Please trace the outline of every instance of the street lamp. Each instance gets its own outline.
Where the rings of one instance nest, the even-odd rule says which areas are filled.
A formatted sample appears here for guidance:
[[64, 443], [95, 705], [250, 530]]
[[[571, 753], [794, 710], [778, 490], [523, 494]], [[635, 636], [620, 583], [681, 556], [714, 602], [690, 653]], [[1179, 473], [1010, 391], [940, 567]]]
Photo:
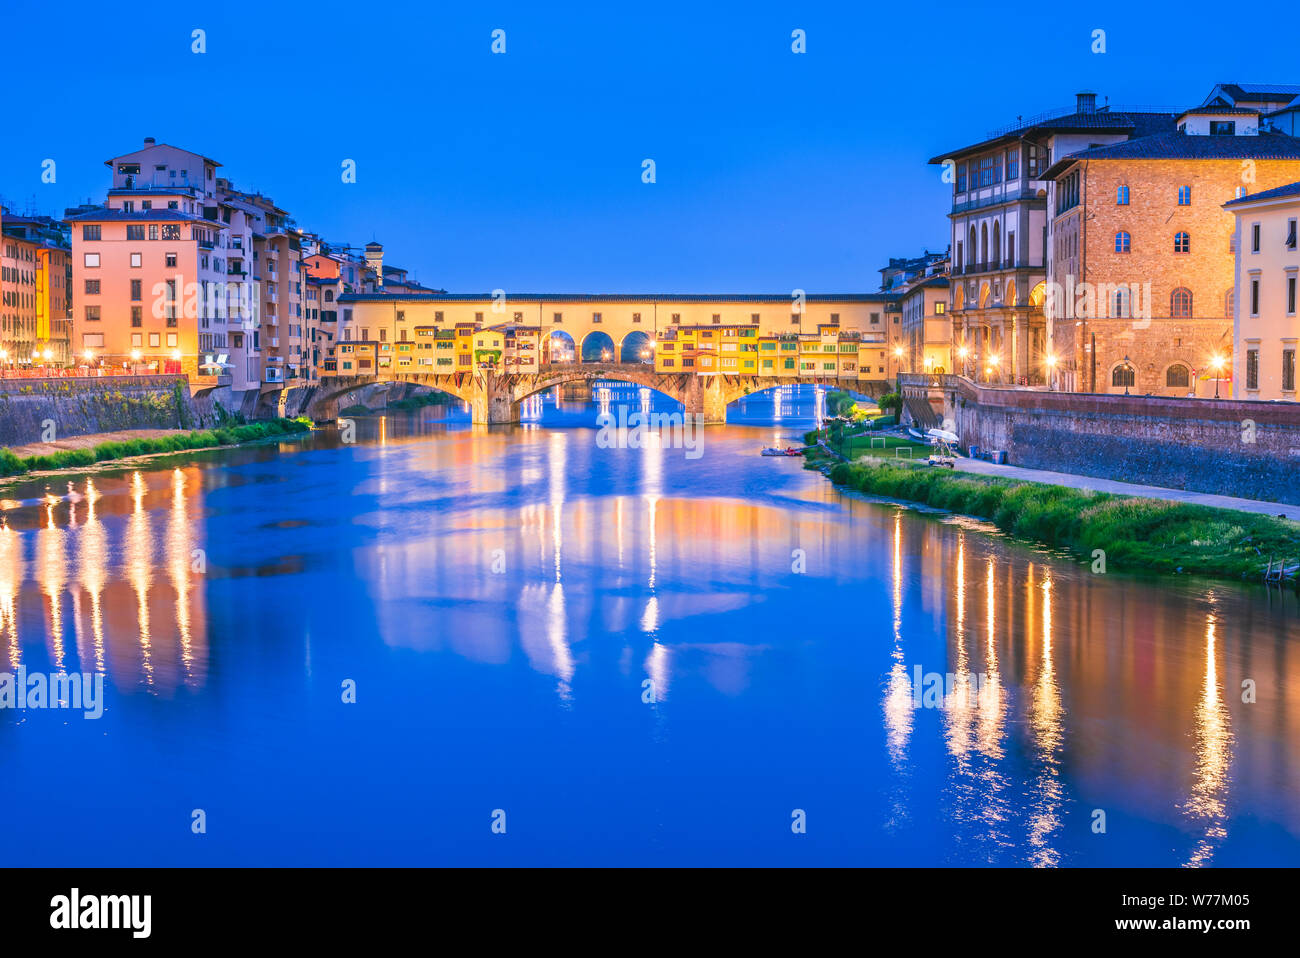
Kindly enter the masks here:
[[969, 355], [969, 349], [965, 346], [963, 346], [958, 349], [958, 356], [961, 361], [962, 376], [967, 375], [967, 359]]
[[992, 375], [997, 374], [999, 360], [997, 355], [991, 355], [988, 360], [989, 364], [990, 382], [992, 381]]
[[1220, 398], [1219, 389], [1219, 383], [1222, 372], [1225, 365], [1225, 360], [1223, 356], [1219, 354], [1215, 354], [1211, 360], [1211, 366], [1215, 373], [1215, 386], [1216, 384], [1215, 396], [1216, 400]]
[[1127, 354], [1124, 357], [1125, 377], [1125, 396], [1129, 395], [1129, 379], [1135, 375]]

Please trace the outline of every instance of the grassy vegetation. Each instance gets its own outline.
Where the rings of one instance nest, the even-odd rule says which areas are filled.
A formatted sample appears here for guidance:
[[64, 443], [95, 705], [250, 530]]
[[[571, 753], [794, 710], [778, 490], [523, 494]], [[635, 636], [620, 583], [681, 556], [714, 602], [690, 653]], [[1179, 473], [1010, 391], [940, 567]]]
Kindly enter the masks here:
[[143, 455], [184, 451], [225, 446], [283, 435], [307, 432], [311, 427], [311, 421], [304, 417], [290, 419], [279, 419], [243, 425], [224, 426], [216, 429], [185, 432], [163, 437], [103, 442], [91, 448], [68, 450], [22, 458], [6, 448], [0, 450], [0, 477], [9, 477], [32, 472], [86, 467], [101, 462]]
[[951, 472], [945, 469], [866, 459], [856, 463], [838, 463], [830, 468], [829, 477], [837, 484], [869, 494], [924, 503], [937, 508], [987, 519], [1011, 535], [1068, 550], [1091, 562], [1094, 550], [1104, 550], [1107, 568], [1194, 574], [1233, 579], [1259, 577], [1270, 558], [1300, 559], [1300, 523], [1238, 511]]

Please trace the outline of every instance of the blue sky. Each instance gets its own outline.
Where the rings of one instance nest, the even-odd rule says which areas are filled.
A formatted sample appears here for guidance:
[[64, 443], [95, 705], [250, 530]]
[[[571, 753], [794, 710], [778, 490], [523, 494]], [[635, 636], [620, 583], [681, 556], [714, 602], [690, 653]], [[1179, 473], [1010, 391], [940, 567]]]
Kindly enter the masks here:
[[[89, 197], [102, 202], [110, 173], [101, 161], [138, 147], [145, 136], [213, 156], [239, 188], [267, 192], [304, 227], [352, 244], [383, 241], [387, 262], [412, 268], [423, 282], [457, 291], [690, 292], [874, 291], [886, 258], [946, 246], [947, 190], [927, 158], [982, 138], [988, 129], [1071, 103], [1076, 89], [1091, 88], [1114, 104], [1192, 105], [1218, 81], [1300, 82], [1293, 31], [1257, 29], [1271, 14], [1252, 7], [1251, 28], [1237, 31], [1216, 7], [1095, 3], [1038, 15], [1013, 5], [975, 17], [970, 3], [895, 5], [774, 3], [590, 5], [385, 3], [119, 6], [70, 0], [57, 8], [26, 3], [6, 11], [5, 73], [24, 87], [9, 87], [0, 162], [0, 194], [11, 207], [54, 214]], [[1031, 56], [1000, 25], [1019, 22], [1037, 46]], [[207, 53], [191, 53], [191, 30], [206, 30]], [[791, 53], [791, 30], [806, 30], [807, 53]], [[491, 31], [506, 30], [506, 54], [491, 54]], [[57, 161], [57, 183], [41, 184], [41, 162]], [[340, 181], [344, 159], [357, 161], [357, 183]], [[1093, 29], [1106, 30], [1106, 53], [1091, 53]], [[645, 158], [656, 161], [656, 184], [640, 181]], [[1033, 73], [1017, 73], [1022, 54], [1033, 63]]]

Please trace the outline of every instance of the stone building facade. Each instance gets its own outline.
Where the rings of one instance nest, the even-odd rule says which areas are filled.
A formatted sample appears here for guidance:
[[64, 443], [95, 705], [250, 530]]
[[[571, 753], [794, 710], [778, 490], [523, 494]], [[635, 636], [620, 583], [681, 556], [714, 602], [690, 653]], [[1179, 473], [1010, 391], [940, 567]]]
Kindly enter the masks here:
[[[1279, 134], [1252, 132], [1248, 135], [1202, 135], [1174, 132], [1083, 151], [1059, 160], [1047, 173], [1052, 216], [1048, 231], [1049, 265], [1045, 305], [1050, 349], [1058, 364], [1053, 377], [1058, 388], [1077, 391], [1211, 397], [1232, 395], [1234, 271], [1234, 216], [1222, 204], [1248, 192], [1280, 185], [1300, 179], [1300, 140]], [[1196, 119], [1189, 113], [1179, 123]]]

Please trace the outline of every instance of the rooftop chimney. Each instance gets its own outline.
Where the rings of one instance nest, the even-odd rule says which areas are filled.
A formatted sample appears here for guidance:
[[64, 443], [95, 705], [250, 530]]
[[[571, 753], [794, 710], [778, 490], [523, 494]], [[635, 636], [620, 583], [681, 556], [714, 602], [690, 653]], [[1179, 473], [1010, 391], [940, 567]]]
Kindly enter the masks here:
[[1096, 96], [1095, 92], [1089, 91], [1083, 91], [1076, 94], [1076, 100], [1077, 104], [1076, 109], [1076, 113], [1091, 113], [1096, 112]]
[[150, 146], [155, 145], [156, 141], [154, 137], [144, 137], [144, 146]]

